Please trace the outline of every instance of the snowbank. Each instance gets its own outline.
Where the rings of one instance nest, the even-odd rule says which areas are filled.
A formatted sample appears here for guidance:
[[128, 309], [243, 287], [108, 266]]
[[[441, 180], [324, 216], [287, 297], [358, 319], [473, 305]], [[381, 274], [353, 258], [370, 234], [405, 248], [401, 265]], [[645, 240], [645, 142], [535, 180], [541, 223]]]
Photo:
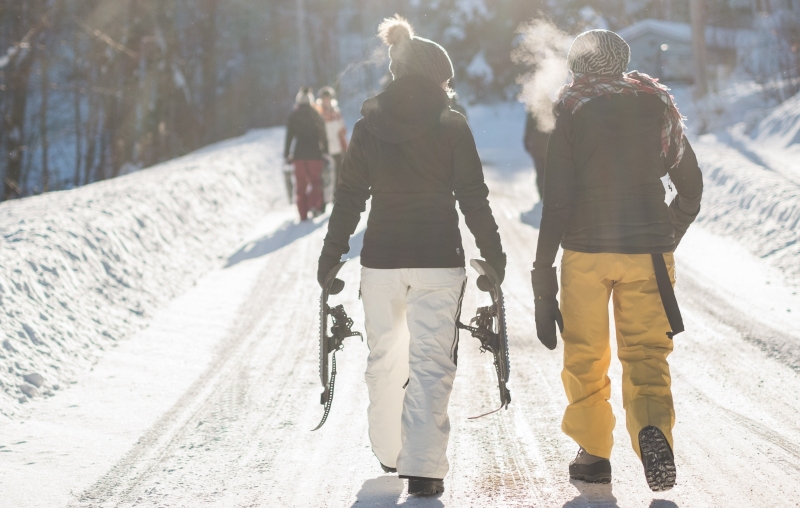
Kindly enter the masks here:
[[755, 254], [770, 261], [775, 266], [782, 270], [790, 283], [797, 284], [800, 278], [800, 186], [779, 173], [753, 161], [748, 156], [724, 142], [724, 135], [708, 134], [697, 140], [694, 147], [704, 174], [704, 193], [702, 206], [698, 221], [713, 231], [735, 238]]
[[747, 122], [730, 128], [730, 133], [737, 146], [748, 154], [758, 162], [778, 173], [800, 186], [800, 94], [797, 94], [773, 109], [753, 128], [748, 128]]
[[242, 235], [276, 203], [285, 204], [285, 192], [281, 172], [280, 148], [283, 129], [259, 130], [133, 174], [80, 188], [0, 204], [0, 231], [4, 243], [0, 258], [0, 330], [0, 415], [7, 417], [18, 413], [27, 397], [52, 394], [98, 358], [101, 353], [146, 324], [148, 313], [187, 288], [235, 247]]
[[[777, 106], [763, 94], [763, 88], [752, 81], [732, 81], [727, 87], [697, 103], [691, 101], [689, 87], [676, 87], [673, 92], [683, 113], [687, 116], [688, 132], [704, 174], [705, 187], [702, 206], [698, 221], [712, 231], [736, 239], [754, 254], [766, 259], [783, 273], [790, 285], [800, 285], [800, 143], [800, 95]], [[710, 130], [712, 134], [698, 135]]]

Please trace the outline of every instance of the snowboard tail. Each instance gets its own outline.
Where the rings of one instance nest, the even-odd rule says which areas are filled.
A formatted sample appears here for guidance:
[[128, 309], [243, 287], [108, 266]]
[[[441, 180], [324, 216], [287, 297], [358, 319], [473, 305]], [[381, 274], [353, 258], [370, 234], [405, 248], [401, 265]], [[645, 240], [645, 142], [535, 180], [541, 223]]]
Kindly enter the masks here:
[[471, 319], [470, 324], [466, 325], [458, 321], [457, 327], [468, 331], [481, 342], [480, 352], [492, 352], [497, 377], [501, 406], [497, 409], [474, 418], [478, 418], [508, 407], [511, 401], [510, 391], [507, 386], [510, 370], [510, 366], [503, 294], [496, 271], [484, 260], [472, 259], [470, 264], [479, 274], [487, 277], [491, 283], [492, 287], [489, 292], [492, 300], [492, 305], [478, 308], [475, 317]]
[[[334, 285], [342, 283], [335, 277], [345, 263], [344, 260], [332, 268], [326, 276], [320, 300], [320, 331], [319, 354], [319, 367], [320, 379], [323, 389], [319, 402], [325, 407], [322, 419], [313, 432], [322, 427], [326, 421], [331, 408], [334, 392], [336, 372], [335, 353], [343, 348], [343, 342], [346, 337], [357, 336], [364, 338], [361, 333], [352, 330], [353, 322], [347, 315], [342, 304], [332, 307], [328, 306], [328, 298]], [[331, 322], [329, 335], [329, 316]]]

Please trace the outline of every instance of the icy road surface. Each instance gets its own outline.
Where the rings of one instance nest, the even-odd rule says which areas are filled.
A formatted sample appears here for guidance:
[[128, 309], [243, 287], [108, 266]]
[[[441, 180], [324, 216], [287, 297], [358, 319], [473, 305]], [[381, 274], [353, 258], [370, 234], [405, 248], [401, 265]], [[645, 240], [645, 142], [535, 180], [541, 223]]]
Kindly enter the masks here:
[[[368, 348], [356, 338], [348, 338], [338, 360], [336, 394], [331, 415], [322, 430], [310, 432], [322, 415], [317, 369], [318, 297], [316, 262], [327, 225], [326, 216], [300, 225], [288, 204], [268, 214], [243, 245], [189, 290], [156, 312], [149, 327], [110, 351], [71, 388], [52, 398], [33, 401], [29, 417], [0, 425], [0, 507], [195, 507], [315, 507], [384, 506], [439, 507], [539, 506], [546, 507], [713, 507], [798, 506], [800, 497], [800, 301], [796, 286], [784, 283], [781, 274], [738, 244], [698, 227], [691, 229], [678, 252], [678, 291], [687, 331], [677, 337], [671, 361], [677, 418], [675, 431], [678, 486], [666, 493], [651, 493], [625, 431], [619, 388], [620, 366], [612, 361], [613, 403], [618, 419], [611, 485], [594, 486], [568, 480], [567, 466], [578, 448], [559, 431], [566, 400], [560, 383], [561, 351], [549, 352], [536, 340], [528, 270], [536, 249], [538, 208], [530, 175], [485, 149], [492, 205], [510, 261], [505, 289], [511, 352], [511, 408], [477, 420], [466, 419], [494, 408], [498, 402], [490, 356], [479, 354], [476, 340], [462, 333], [457, 376], [449, 410], [452, 425], [446, 493], [437, 499], [407, 499], [401, 479], [384, 474], [370, 451], [366, 425], [367, 394], [363, 376]], [[344, 266], [345, 291], [332, 301], [343, 304], [361, 331], [364, 314], [357, 296], [358, 258]], [[468, 318], [486, 297], [475, 289], [473, 271], [462, 314]], [[468, 256], [476, 254], [471, 235], [463, 231]], [[361, 235], [350, 241], [357, 255]]]

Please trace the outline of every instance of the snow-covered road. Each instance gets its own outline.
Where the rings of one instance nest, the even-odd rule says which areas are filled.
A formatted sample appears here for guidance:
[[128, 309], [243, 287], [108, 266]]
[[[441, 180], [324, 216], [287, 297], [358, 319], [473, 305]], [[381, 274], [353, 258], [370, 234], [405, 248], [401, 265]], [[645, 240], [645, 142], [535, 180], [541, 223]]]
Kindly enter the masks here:
[[[536, 340], [528, 270], [535, 253], [537, 209], [530, 174], [492, 156], [491, 145], [485, 150], [488, 168], [491, 200], [509, 258], [505, 288], [512, 359], [510, 409], [474, 421], [466, 418], [494, 408], [498, 403], [491, 357], [479, 353], [476, 340], [462, 333], [458, 372], [450, 407], [452, 430], [446, 491], [439, 499], [407, 499], [399, 478], [383, 474], [369, 447], [366, 428], [365, 345], [350, 337], [339, 355], [336, 395], [328, 423], [318, 432], [310, 432], [321, 416], [317, 367], [317, 305], [316, 261], [326, 229], [326, 217], [299, 225], [290, 206], [277, 207], [251, 232], [249, 240], [188, 291], [156, 312], [148, 328], [111, 350], [72, 387], [54, 398], [35, 400], [26, 418], [0, 424], [0, 507], [103, 506], [264, 506], [421, 506], [711, 507], [800, 506], [800, 296], [778, 271], [736, 243], [699, 228], [691, 228], [678, 252], [678, 291], [688, 331], [678, 336], [671, 361], [677, 418], [675, 433], [678, 486], [658, 496], [650, 491], [622, 424], [617, 426], [612, 461], [614, 480], [609, 486], [569, 482], [567, 467], [577, 447], [560, 432], [560, 417], [566, 402], [560, 382], [561, 348], [549, 352]], [[357, 297], [358, 259], [344, 267], [345, 292], [336, 297], [363, 331], [363, 312]], [[470, 316], [485, 297], [471, 283], [464, 302], [464, 317]], [[619, 419], [623, 414], [619, 389], [620, 367], [612, 362], [613, 406]], [[477, 254], [469, 234], [463, 231], [468, 256]]]

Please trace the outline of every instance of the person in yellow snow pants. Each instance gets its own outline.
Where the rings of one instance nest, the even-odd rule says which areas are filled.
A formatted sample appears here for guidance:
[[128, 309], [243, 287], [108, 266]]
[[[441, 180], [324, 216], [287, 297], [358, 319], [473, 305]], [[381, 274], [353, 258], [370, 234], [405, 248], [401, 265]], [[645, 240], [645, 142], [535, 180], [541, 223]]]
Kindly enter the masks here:
[[[627, 429], [634, 449], [640, 457], [648, 486], [654, 491], [670, 490], [676, 482], [673, 431], [675, 419], [667, 358], [673, 348], [673, 337], [684, 329], [674, 290], [674, 251], [699, 212], [703, 185], [697, 158], [683, 132], [683, 118], [667, 88], [650, 76], [634, 71], [626, 72], [630, 56], [630, 46], [617, 34], [607, 30], [591, 30], [575, 37], [566, 60], [574, 80], [560, 90], [554, 108], [556, 122], [547, 142], [542, 217], [531, 279], [534, 294], [537, 337], [550, 350], [557, 348], [557, 326], [564, 342], [563, 384], [568, 400], [561, 427], [580, 447], [569, 467], [570, 479], [593, 483], [611, 482], [611, 461], [615, 420], [610, 403], [611, 387], [608, 371], [611, 360], [609, 301], [613, 306], [619, 360], [622, 365], [622, 391]], [[560, 306], [558, 272], [554, 265], [560, 246], [564, 249], [561, 265]], [[666, 201], [665, 176], [677, 192], [669, 205]]]
[[[670, 328], [658, 290], [651, 256], [646, 254], [585, 253], [566, 250], [562, 258], [561, 271], [562, 286], [561, 307], [563, 318], [564, 365], [562, 379], [569, 403], [562, 420], [562, 430], [591, 455], [606, 458], [611, 456], [615, 420], [610, 403], [611, 383], [607, 374], [611, 359], [608, 303], [612, 298], [619, 359], [622, 365], [622, 393], [627, 427], [634, 450], [639, 454], [639, 431], [648, 426], [655, 426], [661, 430], [672, 448], [672, 430], [675, 420], [667, 356], [673, 351], [673, 342], [666, 334]], [[672, 252], [663, 256], [674, 285], [674, 264]]]

